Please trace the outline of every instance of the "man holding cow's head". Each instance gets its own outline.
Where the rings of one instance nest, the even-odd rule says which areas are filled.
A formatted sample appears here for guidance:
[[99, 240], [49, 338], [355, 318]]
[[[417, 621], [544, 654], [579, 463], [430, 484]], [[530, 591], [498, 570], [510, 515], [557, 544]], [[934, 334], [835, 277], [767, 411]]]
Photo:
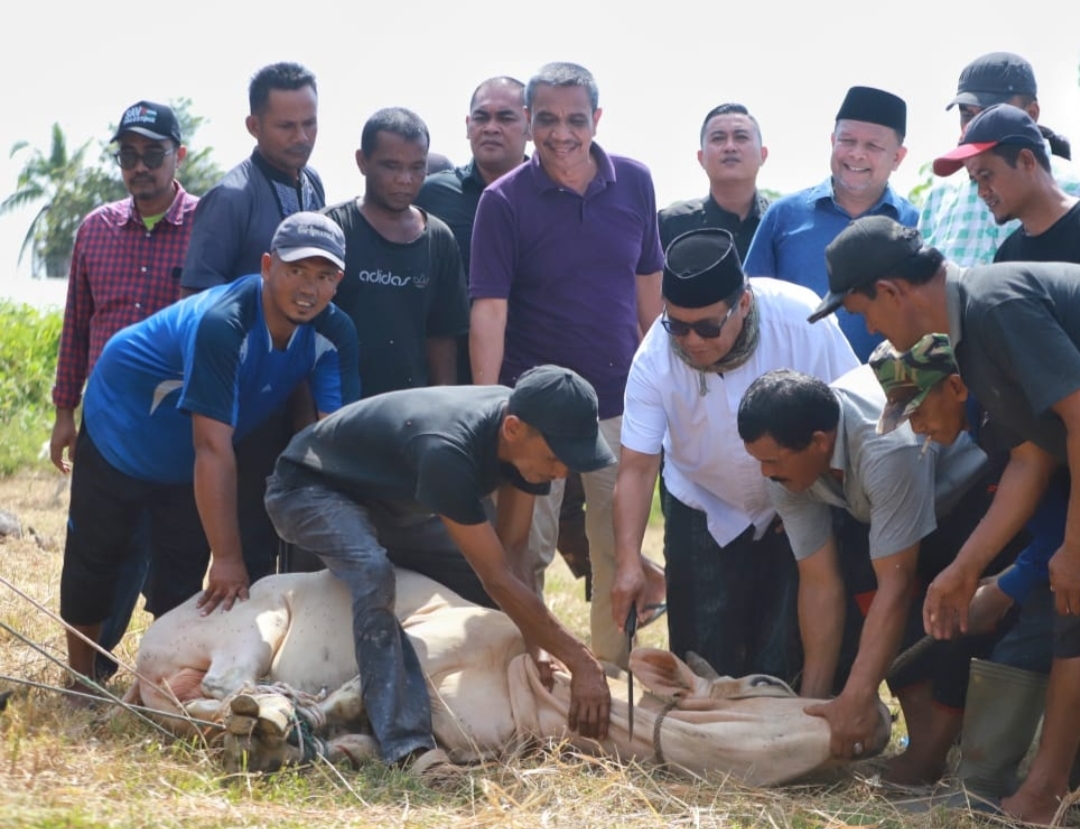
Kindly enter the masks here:
[[74, 690], [90, 691], [80, 677], [90, 675], [95, 653], [85, 639], [97, 641], [119, 579], [132, 529], [144, 513], [149, 515], [153, 582], [147, 609], [157, 617], [200, 592], [204, 614], [248, 597], [249, 574], [242, 556], [238, 516], [235, 443], [259, 428], [302, 382], [308, 382], [314, 401], [309, 421], [359, 397], [356, 332], [350, 320], [330, 303], [342, 275], [345, 247], [341, 230], [323, 215], [300, 211], [280, 222], [258, 272], [178, 302], [117, 333], [108, 341], [90, 376], [83, 402], [83, 425], [78, 437], [60, 592], [61, 615], [68, 624], [69, 665], [78, 676]]
[[[828, 720], [834, 755], [857, 759], [871, 743], [881, 682], [887, 678], [910, 724], [929, 700], [929, 690], [915, 665], [891, 673], [890, 665], [902, 646], [909, 646], [921, 636], [921, 605], [913, 602], [921, 578], [940, 571], [984, 512], [987, 488], [981, 484], [987, 467], [985, 454], [972, 443], [926, 451], [907, 425], [884, 434], [877, 428], [887, 401], [871, 369], [862, 365], [829, 384], [808, 375], [786, 369], [769, 371], [750, 384], [738, 408], [738, 430], [748, 453], [759, 462], [771, 500], [784, 525], [798, 564], [798, 616], [805, 657], [800, 694], [809, 697], [827, 697], [838, 687], [839, 697], [806, 710]], [[846, 648], [857, 640], [853, 660]]]
[[[826, 250], [830, 291], [815, 317], [824, 316], [842, 304], [849, 312], [863, 314], [868, 327], [878, 330], [898, 349], [909, 349], [927, 333], [948, 333], [964, 381], [995, 421], [1016, 434], [1017, 443], [1002, 477], [992, 507], [1017, 527], [1031, 517], [1048, 480], [1047, 468], [1059, 468], [1075, 478], [1080, 462], [1080, 265], [1069, 262], [1002, 262], [962, 269], [922, 242], [918, 233], [881, 216], [853, 221]], [[1039, 750], [1022, 787], [1002, 804], [1009, 816], [1037, 823], [1050, 823], [1069, 784], [1069, 772], [1080, 743], [1080, 710], [1073, 702], [1080, 687], [1080, 486], [1070, 488], [1063, 543], [1049, 561], [1049, 578], [1057, 613], [1046, 717]], [[969, 605], [985, 561], [986, 545], [968, 544], [959, 553], [954, 564], [929, 584], [925, 616], [928, 629], [940, 637], [952, 616], [961, 614]]]
[[[547, 494], [551, 481], [564, 478], [569, 470], [588, 473], [616, 463], [599, 429], [596, 392], [573, 370], [547, 365], [523, 373], [513, 390], [503, 386], [444, 386], [390, 392], [354, 403], [297, 435], [280, 458], [268, 485], [267, 509], [281, 537], [315, 554], [351, 589], [356, 658], [362, 679], [363, 702], [385, 762], [401, 765], [434, 748], [429, 696], [418, 660], [395, 615], [394, 564], [422, 572], [482, 605], [494, 602], [518, 625], [531, 651], [546, 650], [562, 661], [572, 673], [569, 725], [588, 737], [605, 738], [611, 699], [600, 663], [551, 614], [533, 587], [532, 573], [524, 560], [535, 496]], [[492, 521], [486, 505], [490, 494], [497, 493], [496, 515]]]

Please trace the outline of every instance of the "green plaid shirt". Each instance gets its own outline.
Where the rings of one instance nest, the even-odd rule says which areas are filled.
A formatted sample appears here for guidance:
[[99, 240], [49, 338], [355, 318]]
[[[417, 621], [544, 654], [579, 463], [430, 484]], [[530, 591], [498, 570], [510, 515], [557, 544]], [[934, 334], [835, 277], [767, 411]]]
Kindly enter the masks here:
[[[999, 227], [978, 195], [976, 185], [968, 178], [966, 171], [962, 170], [952, 176], [938, 179], [928, 193], [920, 214], [918, 227], [926, 243], [938, 249], [947, 259], [965, 267], [991, 263], [998, 246], [1021, 225], [1017, 219]], [[1058, 156], [1051, 156], [1051, 170], [1059, 186], [1071, 195], [1080, 197], [1080, 169]]]

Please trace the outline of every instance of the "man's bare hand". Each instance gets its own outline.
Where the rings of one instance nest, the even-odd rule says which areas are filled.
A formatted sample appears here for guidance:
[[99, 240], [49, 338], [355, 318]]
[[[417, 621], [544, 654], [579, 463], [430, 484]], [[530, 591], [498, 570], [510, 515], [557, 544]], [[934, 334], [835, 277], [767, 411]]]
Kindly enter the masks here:
[[973, 573], [955, 561], [933, 579], [928, 588], [923, 608], [923, 617], [925, 632], [937, 639], [948, 639], [953, 637], [956, 630], [966, 634], [968, 630], [968, 616], [970, 603], [978, 586], [979, 573]]
[[58, 409], [50, 440], [50, 458], [53, 464], [57, 469], [66, 474], [70, 472], [74, 460], [77, 431], [73, 411], [68, 409]]
[[249, 598], [249, 577], [242, 559], [221, 561], [215, 556], [212, 560], [208, 580], [208, 585], [197, 603], [203, 616], [210, 614], [220, 605], [223, 611], [231, 610], [236, 600], [245, 601]]
[[631, 605], [638, 606], [644, 601], [647, 584], [640, 556], [629, 561], [619, 562], [615, 575], [611, 595], [612, 610], [615, 622], [619, 629], [625, 632], [625, 624], [629, 616]]
[[611, 698], [605, 675], [599, 663], [593, 659], [583, 664], [571, 673], [571, 699], [568, 716], [568, 726], [585, 737], [601, 740], [607, 737], [609, 722]]
[[1050, 589], [1054, 594], [1055, 610], [1062, 615], [1080, 615], [1080, 550], [1063, 544], [1049, 560], [1049, 571]]
[[832, 701], [807, 706], [804, 710], [807, 714], [824, 718], [829, 723], [831, 734], [830, 750], [835, 757], [848, 760], [857, 759], [865, 754], [875, 746], [875, 738], [880, 726], [880, 714], [876, 694], [867, 700], [849, 699], [842, 694]]

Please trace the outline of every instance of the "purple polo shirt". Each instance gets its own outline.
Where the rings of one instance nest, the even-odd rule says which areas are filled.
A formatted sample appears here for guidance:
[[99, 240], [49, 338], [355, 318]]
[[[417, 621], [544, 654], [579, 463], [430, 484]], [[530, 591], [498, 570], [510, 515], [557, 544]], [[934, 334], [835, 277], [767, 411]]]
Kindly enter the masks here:
[[571, 368], [591, 382], [597, 392], [601, 420], [622, 414], [624, 389], [631, 362], [639, 342], [636, 294], [636, 276], [654, 273], [664, 266], [659, 239], [653, 182], [646, 166], [627, 158], [607, 155], [595, 142], [590, 149], [599, 169], [584, 195], [559, 187], [542, 169], [538, 155], [487, 187], [480, 199], [471, 242], [470, 295], [473, 299], [495, 298], [508, 300], [504, 358], [499, 379], [511, 387], [522, 372], [538, 364], [551, 363]]

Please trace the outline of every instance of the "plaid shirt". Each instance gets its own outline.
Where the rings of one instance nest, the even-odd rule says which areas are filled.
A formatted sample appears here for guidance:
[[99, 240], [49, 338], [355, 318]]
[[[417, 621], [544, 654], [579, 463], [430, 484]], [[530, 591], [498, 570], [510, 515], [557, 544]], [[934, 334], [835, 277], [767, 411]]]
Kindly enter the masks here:
[[[992, 263], [996, 250], [1005, 239], [1020, 226], [1018, 219], [999, 226], [978, 194], [978, 188], [967, 176], [965, 171], [960, 171], [954, 176], [938, 179], [928, 193], [920, 215], [918, 227], [926, 243], [938, 249], [947, 259], [965, 267]], [[1056, 156], [1051, 156], [1051, 170], [1058, 185], [1068, 194], [1080, 197], [1080, 172], [1074, 165]]]
[[83, 385], [108, 339], [120, 329], [147, 317], [179, 298], [179, 278], [191, 232], [193, 215], [198, 199], [190, 195], [177, 182], [177, 194], [165, 215], [148, 231], [138, 215], [131, 198], [101, 206], [90, 213], [80, 225], [74, 246], [55, 382], [52, 395], [56, 408], [76, 408], [80, 402]]

